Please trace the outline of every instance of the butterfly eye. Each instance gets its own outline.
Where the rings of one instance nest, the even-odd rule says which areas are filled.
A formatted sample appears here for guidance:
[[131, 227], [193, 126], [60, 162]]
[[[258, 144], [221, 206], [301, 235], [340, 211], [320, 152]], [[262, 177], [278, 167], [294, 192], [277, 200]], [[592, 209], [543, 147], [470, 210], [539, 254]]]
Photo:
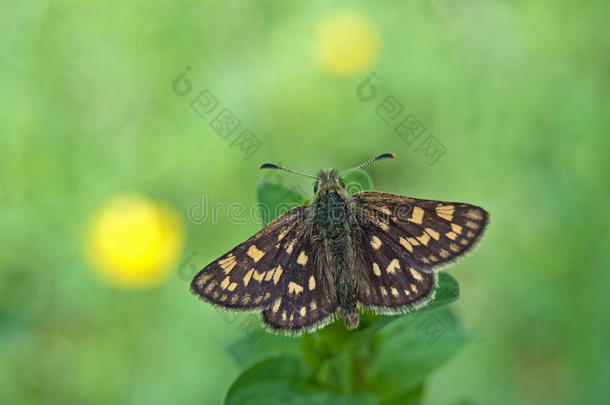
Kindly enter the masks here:
[[318, 189], [318, 184], [317, 182], [314, 186], [314, 193], [317, 193]]

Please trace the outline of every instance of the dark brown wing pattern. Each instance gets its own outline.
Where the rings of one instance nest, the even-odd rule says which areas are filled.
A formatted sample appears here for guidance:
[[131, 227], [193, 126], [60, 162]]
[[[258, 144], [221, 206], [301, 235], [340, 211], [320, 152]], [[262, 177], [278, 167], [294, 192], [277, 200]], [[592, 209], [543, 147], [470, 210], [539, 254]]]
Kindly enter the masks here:
[[371, 230], [365, 228], [359, 249], [360, 255], [358, 263], [359, 284], [358, 293], [359, 299], [363, 306], [384, 313], [395, 313], [417, 308], [433, 297], [437, 279], [436, 273], [427, 271], [421, 271], [412, 267], [410, 262], [405, 255], [386, 235], [371, 226]]
[[260, 231], [218, 259], [210, 263], [195, 276], [191, 283], [191, 292], [207, 302], [232, 309], [254, 310], [267, 308], [278, 290], [285, 283], [286, 275], [289, 271], [293, 253], [301, 243], [302, 223], [307, 207], [297, 207], [287, 212], [270, 223]]
[[290, 267], [286, 282], [281, 291], [271, 304], [269, 308], [263, 311], [263, 320], [271, 329], [286, 332], [294, 332], [309, 331], [317, 329], [332, 321], [337, 311], [338, 305], [335, 294], [328, 290], [335, 286], [329, 286], [313, 247], [310, 239], [306, 237], [299, 249], [294, 255], [293, 262]]
[[488, 213], [478, 206], [462, 203], [417, 199], [386, 193], [365, 191], [353, 195], [358, 208], [358, 220], [363, 228], [371, 227], [371, 232], [376, 235], [385, 235], [385, 239], [398, 251], [402, 253], [410, 267], [420, 270], [428, 270], [441, 267], [448, 264], [472, 249], [481, 236], [488, 222]]
[[291, 210], [270, 223], [262, 230], [235, 248], [208, 265], [197, 274], [191, 283], [191, 292], [205, 301], [226, 308], [236, 310], [261, 310], [263, 322], [272, 330], [290, 333], [297, 333], [318, 328], [331, 321], [337, 310], [335, 295], [327, 293], [328, 286], [318, 266], [304, 220], [308, 207], [299, 207]]

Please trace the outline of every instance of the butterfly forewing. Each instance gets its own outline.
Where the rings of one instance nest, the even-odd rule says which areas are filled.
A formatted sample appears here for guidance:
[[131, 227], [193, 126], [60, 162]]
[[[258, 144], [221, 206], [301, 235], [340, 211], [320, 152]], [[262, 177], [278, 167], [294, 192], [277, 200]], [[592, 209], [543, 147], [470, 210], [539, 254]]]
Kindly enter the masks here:
[[283, 286], [280, 293], [263, 313], [263, 320], [267, 326], [274, 330], [297, 332], [316, 329], [328, 323], [333, 317], [337, 310], [337, 303], [335, 294], [331, 292], [322, 269], [318, 267], [318, 259], [309, 238], [304, 238], [303, 242], [293, 257]]
[[277, 292], [285, 283], [293, 251], [297, 249], [303, 232], [303, 220], [308, 207], [297, 207], [287, 212], [269, 224], [259, 232], [218, 259], [209, 264], [198, 273], [191, 282], [191, 291], [202, 299], [211, 303], [234, 309], [255, 309], [267, 307]]
[[375, 232], [382, 234], [393, 243], [404, 256], [411, 266], [417, 269], [426, 270], [446, 265], [472, 248], [480, 238], [488, 221], [488, 213], [480, 207], [463, 203], [416, 199], [392, 194], [376, 192], [361, 192], [353, 196], [359, 207], [359, 217], [362, 226], [373, 226]]

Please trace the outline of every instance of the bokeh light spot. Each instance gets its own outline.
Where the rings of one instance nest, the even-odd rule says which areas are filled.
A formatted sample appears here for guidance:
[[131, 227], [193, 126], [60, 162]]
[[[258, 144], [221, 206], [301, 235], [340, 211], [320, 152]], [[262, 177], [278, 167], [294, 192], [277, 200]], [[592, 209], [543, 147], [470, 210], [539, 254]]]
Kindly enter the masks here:
[[93, 266], [107, 282], [117, 287], [136, 288], [154, 287], [166, 280], [173, 265], [181, 252], [183, 241], [183, 227], [176, 213], [170, 208], [136, 196], [121, 196], [110, 201], [95, 214], [90, 224], [87, 243], [87, 256]]
[[322, 69], [332, 74], [342, 76], [350, 76], [361, 72], [369, 68], [377, 58], [379, 50], [379, 34], [374, 25], [365, 17], [354, 12], [346, 12], [330, 16], [323, 20], [317, 28], [314, 39], [314, 52]]

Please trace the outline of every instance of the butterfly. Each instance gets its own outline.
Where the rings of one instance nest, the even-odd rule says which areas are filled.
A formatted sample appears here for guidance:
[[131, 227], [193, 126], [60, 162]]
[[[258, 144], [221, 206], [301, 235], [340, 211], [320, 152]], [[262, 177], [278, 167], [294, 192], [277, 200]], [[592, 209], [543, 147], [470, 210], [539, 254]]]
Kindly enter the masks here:
[[437, 275], [435, 270], [447, 265], [473, 248], [484, 232], [489, 216], [483, 208], [471, 204], [420, 199], [373, 191], [363, 191], [353, 194], [347, 193], [342, 177], [377, 160], [396, 157], [388, 152], [340, 174], [334, 169], [322, 170], [315, 176], [271, 164], [263, 164], [260, 168], [278, 169], [315, 179], [314, 196], [309, 205], [293, 208], [271, 222], [256, 234], [205, 267], [195, 276], [190, 285], [191, 292], [204, 301], [228, 309], [261, 312], [264, 325], [273, 331], [291, 334], [313, 331], [326, 325], [341, 315], [348, 330], [358, 328], [359, 310], [365, 308], [384, 314], [407, 312], [421, 307], [434, 297]]

